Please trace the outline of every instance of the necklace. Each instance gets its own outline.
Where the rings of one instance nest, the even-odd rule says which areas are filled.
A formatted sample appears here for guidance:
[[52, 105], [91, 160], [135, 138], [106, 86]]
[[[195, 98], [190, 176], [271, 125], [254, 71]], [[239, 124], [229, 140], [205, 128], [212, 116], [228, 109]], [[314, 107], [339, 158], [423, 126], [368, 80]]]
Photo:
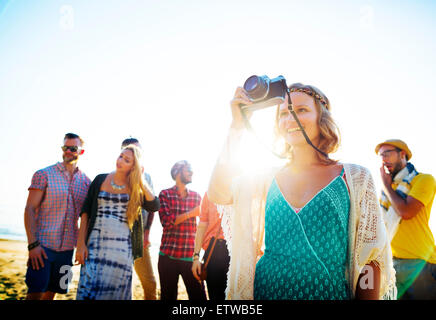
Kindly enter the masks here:
[[121, 186], [114, 183], [114, 182], [113, 178], [111, 181], [111, 185], [113, 189], [117, 190], [121, 190], [125, 188], [125, 185], [121, 185]]

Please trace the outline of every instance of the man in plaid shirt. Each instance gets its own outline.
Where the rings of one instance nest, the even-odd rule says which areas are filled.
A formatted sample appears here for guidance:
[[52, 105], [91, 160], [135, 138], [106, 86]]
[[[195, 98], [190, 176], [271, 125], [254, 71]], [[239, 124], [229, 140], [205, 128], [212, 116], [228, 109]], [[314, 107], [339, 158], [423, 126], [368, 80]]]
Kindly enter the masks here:
[[29, 257], [27, 265], [26, 282], [28, 287], [27, 300], [53, 300], [56, 293], [67, 293], [68, 285], [71, 280], [71, 271], [73, 251], [76, 245], [78, 233], [78, 218], [91, 181], [77, 166], [78, 158], [84, 153], [83, 141], [77, 134], [67, 133], [64, 138], [63, 153], [63, 162], [59, 162], [54, 165], [39, 170], [33, 175], [25, 210], [25, 225], [28, 241]]
[[190, 300], [206, 300], [206, 295], [202, 284], [195, 279], [191, 271], [191, 267], [193, 259], [195, 236], [197, 227], [196, 218], [200, 213], [200, 206], [201, 198], [199, 194], [186, 188], [186, 185], [192, 182], [192, 172], [190, 164], [187, 161], [183, 160], [178, 162], [171, 168], [171, 175], [176, 183], [174, 187], [160, 191], [159, 198], [161, 206], [159, 212], [160, 220], [163, 227], [163, 232], [159, 255], [158, 267], [161, 290], [161, 300], [177, 300], [179, 275], [181, 275], [185, 284], [187, 291]]

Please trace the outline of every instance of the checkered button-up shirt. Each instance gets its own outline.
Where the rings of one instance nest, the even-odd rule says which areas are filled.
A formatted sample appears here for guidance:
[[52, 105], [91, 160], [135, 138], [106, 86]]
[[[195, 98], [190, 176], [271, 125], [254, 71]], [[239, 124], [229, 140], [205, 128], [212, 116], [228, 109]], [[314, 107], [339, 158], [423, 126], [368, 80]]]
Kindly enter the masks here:
[[173, 258], [179, 259], [192, 258], [194, 250], [195, 235], [197, 230], [196, 217], [190, 218], [177, 225], [174, 224], [177, 217], [178, 216], [192, 210], [201, 204], [201, 196], [197, 193], [187, 189], [187, 196], [183, 199], [179, 193], [176, 186], [169, 189], [162, 190], [159, 195], [161, 207], [159, 211], [160, 220], [163, 227], [162, 240], [160, 250], [163, 254], [167, 255]]
[[73, 250], [77, 243], [78, 229], [78, 220], [82, 205], [85, 199], [91, 180], [77, 168], [70, 180], [63, 164], [59, 162], [56, 164], [37, 171], [33, 176], [29, 189], [37, 189], [44, 192], [44, 196], [36, 215], [36, 238], [40, 241], [41, 245], [56, 251], [62, 251]]

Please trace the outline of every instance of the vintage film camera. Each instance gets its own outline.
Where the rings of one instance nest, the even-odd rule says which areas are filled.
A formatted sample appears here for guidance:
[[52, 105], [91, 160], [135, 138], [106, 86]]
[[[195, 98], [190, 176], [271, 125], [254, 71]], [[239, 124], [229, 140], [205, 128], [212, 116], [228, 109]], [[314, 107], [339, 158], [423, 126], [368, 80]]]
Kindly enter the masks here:
[[282, 104], [285, 100], [287, 92], [286, 80], [283, 76], [279, 76], [275, 78], [271, 79], [265, 75], [261, 76], [253, 75], [248, 78], [245, 82], [243, 88], [247, 92], [249, 97], [253, 104], [249, 105], [242, 105], [241, 107], [242, 111], [253, 111], [261, 109], [272, 106], [276, 106]]

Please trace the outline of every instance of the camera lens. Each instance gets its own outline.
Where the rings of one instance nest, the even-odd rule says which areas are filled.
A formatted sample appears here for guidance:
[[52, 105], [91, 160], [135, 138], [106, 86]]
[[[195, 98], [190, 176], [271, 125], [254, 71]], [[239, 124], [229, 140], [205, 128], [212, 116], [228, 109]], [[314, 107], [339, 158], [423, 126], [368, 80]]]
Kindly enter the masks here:
[[257, 87], [258, 83], [258, 77], [256, 76], [251, 76], [251, 77], [247, 79], [244, 85], [244, 89], [247, 91], [251, 91], [253, 90]]
[[267, 94], [268, 88], [267, 81], [265, 80], [269, 80], [259, 76], [253, 75], [246, 80], [243, 87], [247, 92], [250, 98], [254, 100], [262, 98]]

